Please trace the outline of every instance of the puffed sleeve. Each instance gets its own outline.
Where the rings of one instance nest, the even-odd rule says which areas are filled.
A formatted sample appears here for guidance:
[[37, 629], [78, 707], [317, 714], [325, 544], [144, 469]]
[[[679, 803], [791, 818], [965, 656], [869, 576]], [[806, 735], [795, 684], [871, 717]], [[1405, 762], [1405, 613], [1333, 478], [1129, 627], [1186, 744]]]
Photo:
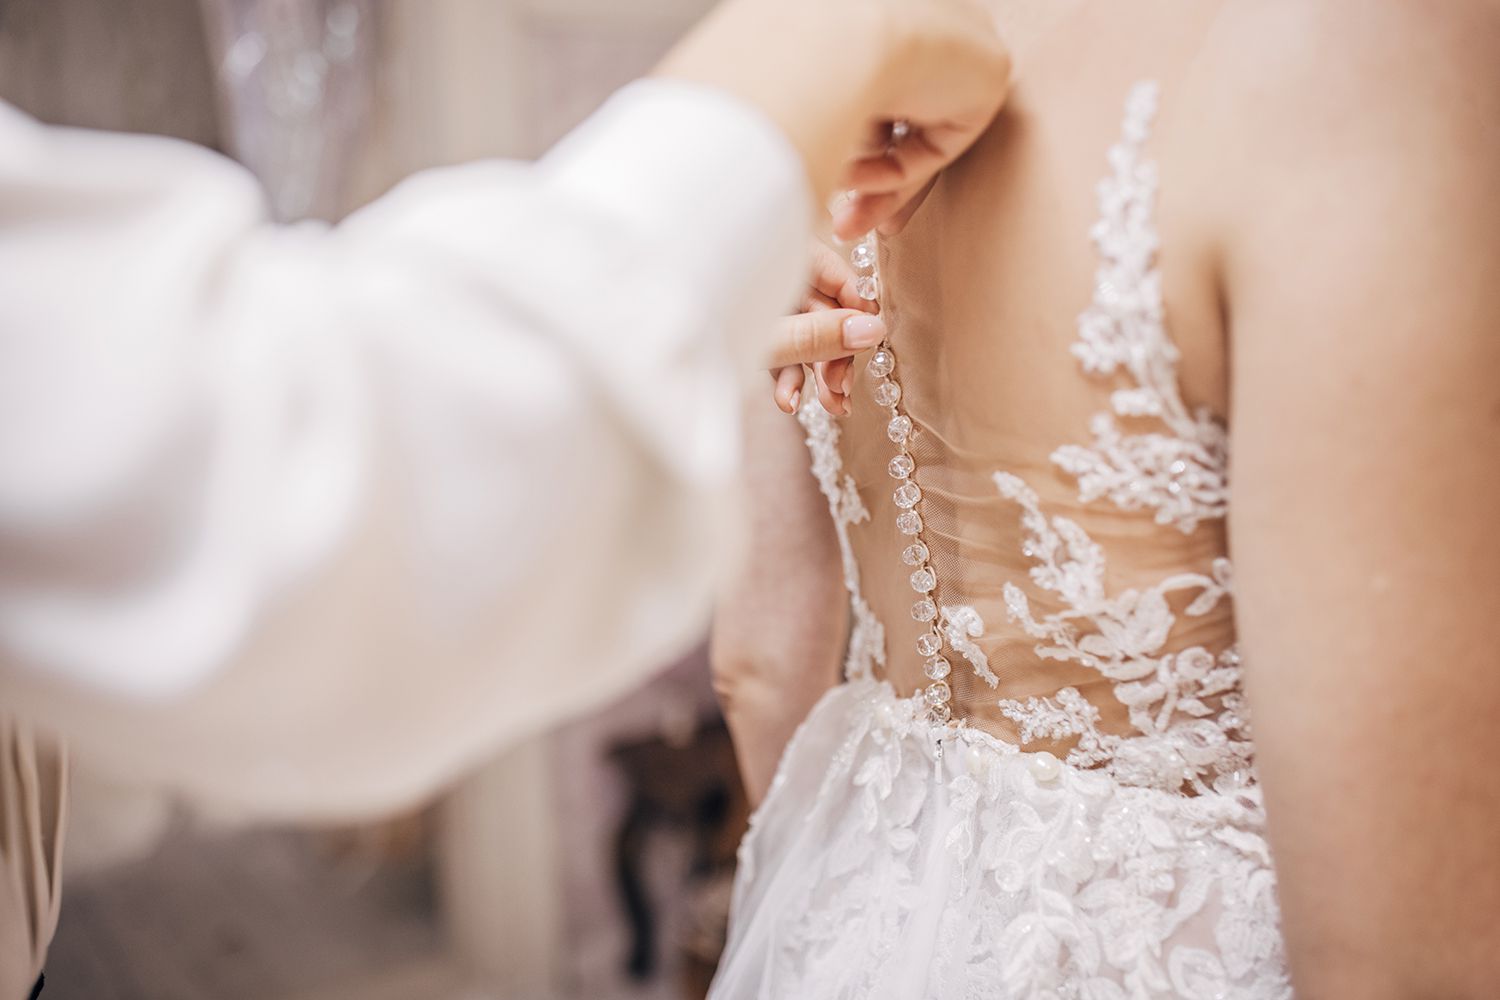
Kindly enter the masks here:
[[703, 629], [713, 582], [734, 550], [737, 380], [801, 277], [810, 198], [800, 159], [773, 125], [727, 95], [663, 80], [629, 86], [538, 164], [482, 163], [419, 175], [336, 227], [270, 225], [256, 185], [241, 168], [204, 150], [168, 140], [43, 127], [0, 104], [0, 702], [67, 736], [90, 764], [269, 815], [345, 814], [380, 809], [420, 794], [488, 752], [624, 691]]

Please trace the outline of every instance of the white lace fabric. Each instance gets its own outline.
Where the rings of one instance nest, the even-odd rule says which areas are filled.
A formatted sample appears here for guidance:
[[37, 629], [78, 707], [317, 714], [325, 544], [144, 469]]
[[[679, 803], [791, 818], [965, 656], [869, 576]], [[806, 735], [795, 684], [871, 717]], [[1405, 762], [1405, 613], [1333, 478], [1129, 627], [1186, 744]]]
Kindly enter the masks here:
[[1102, 771], [1063, 767], [1053, 778], [1037, 778], [1024, 752], [972, 728], [951, 737], [937, 760], [935, 731], [911, 698], [898, 698], [885, 683], [866, 679], [847, 683], [826, 696], [799, 731], [741, 850], [729, 940], [709, 1000], [1134, 1000], [1169, 997], [1196, 1000], [1290, 1000], [1257, 789], [1193, 797], [1121, 785]]
[[[882, 301], [902, 410], [913, 422], [909, 450], [945, 654], [951, 661], [951, 723], [930, 715], [916, 639], [931, 627], [916, 620], [892, 491], [890, 410], [873, 405], [869, 378], [859, 378], [853, 416], [837, 422], [809, 403], [802, 412], [816, 475], [831, 503], [855, 614], [846, 683], [823, 700], [794, 741], [744, 844], [728, 949], [711, 1000], [907, 1000], [1196, 998], [1290, 998], [1233, 626], [1232, 579], [1223, 523], [1229, 502], [1227, 428], [1209, 412], [1184, 402], [1178, 378], [1179, 350], [1167, 334], [1154, 214], [1158, 174], [1145, 152], [1159, 94], [1150, 82], [1134, 86], [1099, 189], [1092, 295], [1070, 330], [1039, 316], [1035, 328], [998, 336], [973, 282], [994, 277], [982, 241], [965, 229], [965, 181], [945, 179], [905, 234], [881, 250]], [[1013, 283], [992, 298], [1026, 294]]]

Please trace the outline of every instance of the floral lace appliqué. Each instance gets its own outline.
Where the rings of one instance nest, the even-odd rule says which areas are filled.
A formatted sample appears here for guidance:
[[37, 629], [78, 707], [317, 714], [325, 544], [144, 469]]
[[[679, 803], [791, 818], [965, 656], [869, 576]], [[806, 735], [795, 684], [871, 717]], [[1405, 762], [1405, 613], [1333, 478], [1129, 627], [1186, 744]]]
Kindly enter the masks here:
[[[1168, 597], [1187, 591], [1194, 595], [1182, 613], [1192, 618], [1209, 613], [1231, 594], [1231, 567], [1220, 557], [1204, 573], [1179, 573], [1150, 588], [1106, 592], [1104, 552], [1075, 521], [1043, 515], [1036, 493], [1015, 475], [996, 474], [998, 491], [1021, 507], [1025, 553], [1035, 561], [1029, 577], [1037, 587], [1060, 598], [1065, 610], [1038, 618], [1021, 588], [1007, 583], [1005, 597], [1010, 618], [1039, 640], [1038, 656], [1085, 665], [1110, 680], [1135, 732], [1124, 736], [1101, 730], [1099, 710], [1072, 687], [1050, 697], [1000, 701], [1001, 712], [1020, 726], [1021, 741], [1073, 740], [1068, 762], [1079, 767], [1102, 767], [1123, 784], [1202, 792], [1212, 784], [1248, 781], [1252, 749], [1240, 685], [1238, 655], [1233, 647], [1217, 652], [1198, 646], [1170, 653], [1165, 649], [1177, 619]], [[1178, 351], [1167, 334], [1155, 254], [1159, 244], [1153, 220], [1157, 170], [1140, 155], [1158, 104], [1156, 85], [1137, 84], [1127, 102], [1123, 137], [1108, 153], [1112, 174], [1099, 185], [1101, 220], [1091, 233], [1100, 256], [1094, 303], [1080, 316], [1075, 354], [1090, 374], [1126, 374], [1134, 385], [1112, 392], [1110, 409], [1092, 419], [1092, 445], [1067, 445], [1052, 454], [1055, 464], [1078, 479], [1081, 502], [1107, 498], [1122, 510], [1154, 510], [1156, 520], [1190, 534], [1202, 520], [1223, 518], [1228, 500], [1226, 431], [1205, 410], [1190, 414], [1179, 394], [1177, 371]], [[1151, 427], [1128, 432], [1121, 421]]]
[[[1098, 770], [1065, 769], [1039, 780], [1026, 765], [1030, 755], [971, 728], [956, 733], [929, 725], [915, 699], [898, 699], [885, 683], [866, 680], [844, 685], [827, 695], [798, 733], [742, 848], [736, 900], [755, 900], [760, 918], [732, 922], [728, 952], [710, 997], [867, 998], [1090, 1000], [1290, 1000], [1258, 788], [1194, 797], [1122, 786]], [[952, 746], [934, 762], [934, 740], [945, 734]]]
[[[1200, 520], [1224, 517], [1227, 510], [1227, 433], [1205, 408], [1191, 413], [1181, 399], [1177, 374], [1179, 351], [1166, 332], [1160, 275], [1153, 262], [1160, 242], [1153, 222], [1158, 170], [1141, 155], [1159, 102], [1156, 83], [1146, 82], [1134, 86], [1127, 101], [1123, 137], [1108, 153], [1111, 172], [1097, 189], [1101, 218], [1090, 234], [1100, 257], [1093, 302], [1078, 320], [1079, 338], [1072, 348], [1087, 373], [1103, 375], [1125, 374], [1135, 384], [1112, 393], [1110, 410], [1098, 414], [1091, 423], [1092, 444], [1063, 446], [1053, 453], [1054, 462], [1077, 479], [1084, 503], [1105, 497], [1123, 510], [1154, 510], [1156, 520], [1190, 533]], [[1158, 421], [1166, 430], [1128, 432], [1120, 421]]]
[[[1021, 725], [1021, 741], [1077, 739], [1067, 761], [1079, 767], [1103, 766], [1121, 783], [1175, 790], [1186, 787], [1206, 791], [1205, 779], [1231, 776], [1236, 783], [1245, 779], [1252, 751], [1239, 684], [1239, 659], [1233, 647], [1215, 654], [1198, 645], [1174, 653], [1163, 650], [1175, 623], [1168, 596], [1185, 591], [1194, 594], [1183, 614], [1205, 616], [1230, 594], [1231, 572], [1228, 559], [1216, 559], [1208, 574], [1180, 573], [1146, 589], [1107, 594], [1104, 584], [1105, 555], [1073, 520], [1042, 515], [1036, 494], [1014, 475], [996, 474], [996, 483], [1002, 495], [1022, 506], [1027, 548], [1036, 563], [1029, 574], [1036, 587], [1059, 596], [1066, 609], [1037, 619], [1026, 594], [1014, 584], [1006, 584], [1005, 597], [1010, 617], [1041, 642], [1035, 649], [1042, 658], [1080, 663], [1111, 680], [1115, 697], [1127, 707], [1134, 735], [1113, 735], [1098, 729], [1099, 711], [1071, 687], [1049, 697], [999, 703], [1004, 714]], [[1091, 627], [1081, 634], [1079, 622]]]
[[999, 686], [999, 680], [990, 667], [986, 652], [974, 641], [985, 634], [985, 626], [982, 618], [976, 609], [967, 605], [944, 605], [940, 610], [940, 621], [944, 634], [952, 648], [967, 660], [975, 674], [992, 688]]
[[839, 448], [840, 428], [810, 393], [797, 415], [804, 429], [811, 458], [811, 470], [829, 504], [840, 549], [844, 583], [850, 597], [851, 628], [844, 670], [847, 679], [865, 678], [886, 664], [885, 628], [861, 593], [859, 566], [848, 535], [848, 526], [870, 520], [870, 516], [859, 495], [853, 478], [845, 473]]

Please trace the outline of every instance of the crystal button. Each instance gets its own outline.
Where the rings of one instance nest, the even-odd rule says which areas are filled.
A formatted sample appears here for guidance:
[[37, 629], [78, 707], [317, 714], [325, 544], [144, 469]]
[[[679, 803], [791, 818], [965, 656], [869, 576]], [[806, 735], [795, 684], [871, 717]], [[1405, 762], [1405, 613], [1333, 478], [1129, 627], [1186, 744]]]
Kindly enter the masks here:
[[890, 351], [878, 348], [870, 358], [867, 369], [874, 378], [886, 378], [895, 368], [895, 357]]
[[906, 535], [916, 535], [922, 530], [922, 522], [920, 517], [915, 511], [906, 511], [896, 517], [896, 525], [899, 532]]
[[903, 550], [902, 557], [903, 562], [910, 566], [921, 566], [927, 561], [929, 554], [927, 547], [919, 541], [910, 545]]
[[888, 466], [888, 472], [893, 478], [900, 479], [908, 478], [914, 470], [914, 461], [909, 455], [899, 454], [891, 460]]
[[878, 405], [889, 407], [897, 404], [901, 397], [901, 389], [897, 383], [890, 381], [884, 381], [875, 389], [874, 398]]
[[943, 680], [951, 673], [951, 665], [947, 659], [940, 657], [933, 657], [924, 663], [924, 673], [930, 680]]
[[911, 585], [915, 591], [925, 594], [930, 592], [935, 588], [936, 582], [934, 574], [926, 568], [918, 570], [911, 575], [910, 580]]
[[892, 495], [896, 506], [903, 509], [909, 509], [915, 506], [922, 496], [921, 491], [915, 484], [908, 482], [897, 488]]
[[887, 427], [888, 438], [894, 443], [902, 444], [909, 438], [912, 428], [912, 423], [909, 417], [901, 414], [892, 418]]
[[927, 687], [925, 691], [925, 698], [928, 704], [934, 706], [948, 702], [951, 697], [951, 691], [947, 683], [941, 681], [937, 681]]
[[917, 639], [916, 646], [918, 653], [923, 656], [930, 657], [938, 653], [941, 648], [941, 638], [933, 632], [925, 633]]
[[929, 622], [935, 619], [937, 615], [937, 608], [932, 600], [923, 598], [912, 605], [912, 617], [919, 622]]

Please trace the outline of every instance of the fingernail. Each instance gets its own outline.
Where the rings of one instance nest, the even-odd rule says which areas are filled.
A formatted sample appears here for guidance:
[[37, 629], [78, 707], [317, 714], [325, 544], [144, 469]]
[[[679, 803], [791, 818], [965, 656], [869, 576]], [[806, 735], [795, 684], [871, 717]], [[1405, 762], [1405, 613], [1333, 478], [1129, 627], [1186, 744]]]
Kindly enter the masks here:
[[848, 349], [857, 350], [877, 346], [885, 337], [885, 325], [878, 316], [868, 315], [851, 316], [844, 321], [842, 330], [843, 334], [843, 346]]

